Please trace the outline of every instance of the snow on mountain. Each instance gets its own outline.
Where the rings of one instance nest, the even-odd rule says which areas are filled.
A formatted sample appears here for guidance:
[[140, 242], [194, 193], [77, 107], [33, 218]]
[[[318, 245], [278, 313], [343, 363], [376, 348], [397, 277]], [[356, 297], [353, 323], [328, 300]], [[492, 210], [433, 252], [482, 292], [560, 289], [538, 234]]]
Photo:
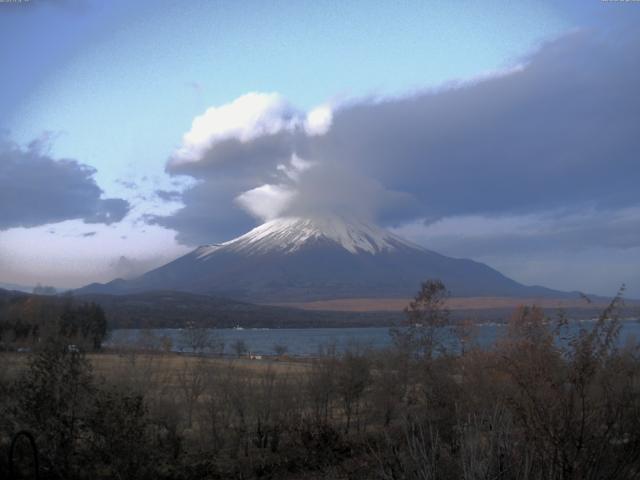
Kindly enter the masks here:
[[341, 216], [317, 216], [312, 218], [290, 217], [277, 219], [266, 223], [237, 238], [220, 244], [203, 246], [167, 264], [132, 280], [116, 280], [104, 285], [94, 284], [81, 289], [78, 293], [125, 293], [168, 290], [221, 295], [240, 300], [266, 303], [344, 298], [407, 298], [414, 294], [423, 280], [439, 277], [456, 296], [556, 296], [560, 293], [539, 287], [525, 287], [486, 265], [470, 260], [446, 257], [405, 240], [371, 223]]
[[356, 254], [364, 252], [372, 254], [394, 251], [401, 247], [406, 247], [423, 250], [420, 246], [411, 243], [373, 224], [353, 219], [348, 220], [338, 216], [323, 216], [312, 218], [289, 217], [273, 220], [257, 227], [242, 236], [221, 244], [202, 246], [196, 251], [196, 256], [201, 259], [205, 259], [215, 252], [221, 249], [248, 254], [262, 254], [275, 251], [293, 253], [307, 246], [321, 242], [332, 242], [339, 245], [350, 253]]

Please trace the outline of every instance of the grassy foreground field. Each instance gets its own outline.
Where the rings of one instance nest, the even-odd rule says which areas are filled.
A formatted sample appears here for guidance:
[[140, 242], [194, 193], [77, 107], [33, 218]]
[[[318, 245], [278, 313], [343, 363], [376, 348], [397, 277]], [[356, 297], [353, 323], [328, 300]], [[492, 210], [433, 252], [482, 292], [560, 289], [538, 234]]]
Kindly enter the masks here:
[[[95, 374], [107, 382], [128, 382], [132, 384], [139, 382], [161, 384], [167, 390], [180, 388], [183, 374], [196, 368], [212, 371], [223, 369], [234, 369], [243, 373], [258, 376], [269, 374], [288, 376], [305, 374], [311, 367], [310, 361], [302, 358], [286, 358], [279, 359], [269, 358], [254, 360], [247, 357], [204, 357], [171, 353], [151, 353], [144, 351], [128, 350], [123, 352], [109, 351], [98, 353], [88, 353], [86, 357]], [[30, 353], [0, 352], [0, 375], [6, 379], [15, 379], [28, 368]]]

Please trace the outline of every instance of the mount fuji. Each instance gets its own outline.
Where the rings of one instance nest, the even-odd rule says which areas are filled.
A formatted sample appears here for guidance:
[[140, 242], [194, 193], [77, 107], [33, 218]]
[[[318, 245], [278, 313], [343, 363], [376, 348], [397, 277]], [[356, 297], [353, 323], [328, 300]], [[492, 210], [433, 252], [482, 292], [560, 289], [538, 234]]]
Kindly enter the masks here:
[[105, 284], [91, 284], [76, 292], [84, 293], [126, 294], [147, 291], [169, 290], [218, 295], [259, 303], [294, 302], [346, 298], [408, 298], [417, 291], [422, 281], [432, 278], [441, 279], [454, 296], [559, 297], [568, 295], [542, 287], [522, 285], [488, 266], [471, 260], [451, 258], [423, 248], [373, 224], [338, 216], [319, 216], [311, 218], [291, 217], [272, 220], [235, 239], [220, 244], [204, 245], [169, 263], [131, 280], [118, 279]]

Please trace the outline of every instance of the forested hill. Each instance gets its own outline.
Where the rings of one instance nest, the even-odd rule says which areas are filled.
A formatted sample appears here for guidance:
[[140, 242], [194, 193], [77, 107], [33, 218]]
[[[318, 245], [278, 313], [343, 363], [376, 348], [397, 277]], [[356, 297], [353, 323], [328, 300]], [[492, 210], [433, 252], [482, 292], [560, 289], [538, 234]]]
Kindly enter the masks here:
[[44, 338], [55, 337], [64, 338], [69, 345], [80, 346], [87, 349], [99, 350], [108, 330], [107, 320], [103, 310], [97, 303], [77, 300], [69, 296], [62, 297], [34, 295], [14, 291], [0, 290], [0, 350], [19, 348], [37, 344]]
[[207, 327], [228, 328], [237, 326], [266, 328], [378, 326], [386, 326], [396, 324], [402, 317], [402, 312], [346, 312], [308, 311], [294, 308], [259, 305], [232, 300], [227, 298], [178, 292], [168, 292], [164, 291], [124, 295], [88, 294], [77, 296], [80, 301], [94, 302], [102, 306], [107, 316], [111, 328], [169, 328], [182, 327], [188, 322]]
[[71, 296], [42, 296], [0, 289], [0, 322], [6, 320], [20, 318], [22, 322], [33, 323], [48, 323], [59, 312], [63, 305], [70, 302], [77, 305], [94, 303], [103, 308], [110, 329], [125, 328], [180, 328], [186, 326], [187, 322], [206, 327], [228, 328], [238, 326], [250, 328], [324, 327], [383, 326], [395, 324], [402, 318], [401, 312], [341, 312], [307, 311], [294, 308], [258, 305], [231, 300], [226, 298], [180, 292], [151, 292], [127, 295], [90, 294]]

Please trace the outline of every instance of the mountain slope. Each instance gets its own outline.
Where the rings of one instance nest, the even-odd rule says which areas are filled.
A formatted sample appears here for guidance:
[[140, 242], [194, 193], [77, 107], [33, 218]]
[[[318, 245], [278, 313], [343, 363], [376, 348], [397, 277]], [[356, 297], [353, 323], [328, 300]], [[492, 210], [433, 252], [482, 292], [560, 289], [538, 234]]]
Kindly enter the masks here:
[[466, 259], [454, 259], [423, 248], [369, 223], [333, 216], [315, 218], [283, 218], [266, 223], [235, 239], [221, 244], [202, 246], [170, 263], [129, 281], [117, 280], [104, 285], [95, 284], [82, 288], [79, 293], [128, 293], [155, 290], [170, 290], [219, 295], [257, 302], [301, 301], [357, 297], [409, 297], [418, 289], [420, 282], [430, 278], [440, 278], [455, 296], [562, 296], [562, 293], [539, 287], [525, 287], [486, 265]]

